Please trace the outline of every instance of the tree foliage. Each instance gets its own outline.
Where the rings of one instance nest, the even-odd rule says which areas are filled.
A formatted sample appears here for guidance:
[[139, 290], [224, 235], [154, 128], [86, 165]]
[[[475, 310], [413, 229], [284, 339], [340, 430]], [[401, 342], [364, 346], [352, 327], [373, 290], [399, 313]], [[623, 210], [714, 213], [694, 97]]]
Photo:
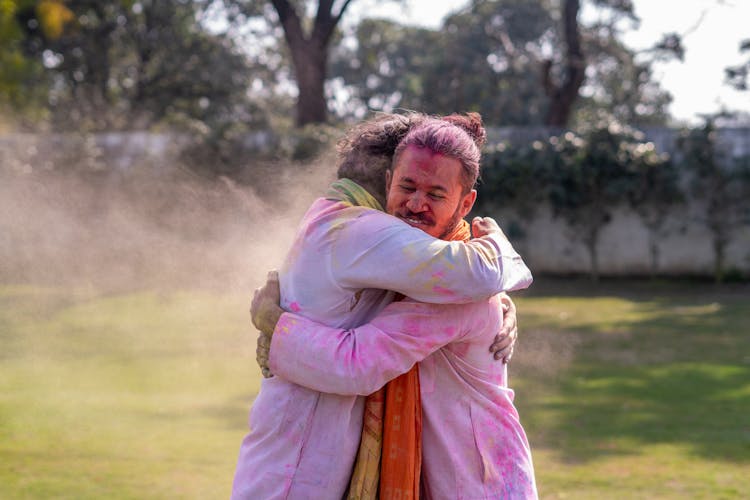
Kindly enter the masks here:
[[4, 107], [23, 110], [27, 114], [31, 108], [42, 101], [42, 96], [34, 83], [42, 77], [43, 67], [40, 61], [28, 58], [23, 51], [24, 30], [18, 19], [19, 12], [33, 6], [33, 1], [11, 0], [0, 0], [0, 109]]
[[682, 162], [691, 174], [689, 193], [691, 198], [701, 203], [703, 208], [699, 220], [710, 231], [714, 255], [714, 277], [717, 282], [723, 281], [726, 273], [726, 250], [737, 230], [750, 222], [750, 157], [733, 158], [720, 146], [713, 121], [709, 118], [704, 127], [685, 131], [680, 138], [679, 145], [683, 159]]
[[594, 281], [599, 279], [599, 264], [598, 243], [602, 228], [611, 221], [613, 209], [625, 202], [632, 187], [630, 169], [636, 158], [638, 140], [628, 132], [615, 124], [605, 128], [596, 128], [583, 137], [579, 137], [570, 132], [557, 139], [554, 145], [560, 153], [560, 158], [557, 168], [553, 171], [551, 188], [549, 197], [554, 213], [562, 218], [576, 231], [589, 254], [591, 266], [591, 276]]
[[520, 220], [527, 221], [533, 217], [538, 207], [548, 199], [553, 173], [559, 162], [559, 151], [553, 147], [558, 138], [549, 136], [541, 140], [523, 141], [519, 143], [506, 141], [487, 147], [483, 153], [481, 176], [478, 188], [479, 194], [476, 205], [481, 212], [491, 212], [497, 208], [512, 210]]
[[638, 214], [648, 232], [648, 241], [650, 261], [650, 272], [652, 279], [658, 274], [660, 261], [659, 241], [665, 237], [672, 228], [667, 225], [668, 215], [677, 206], [682, 204], [685, 198], [680, 182], [680, 171], [677, 165], [669, 156], [657, 154], [654, 144], [650, 142], [636, 145], [636, 154], [632, 155], [633, 161], [630, 166], [632, 186], [628, 189], [627, 200], [631, 209]]
[[[356, 44], [344, 43], [339, 26], [353, 0], [101, 0], [0, 0], [0, 37], [10, 42], [0, 52], [5, 68], [0, 87], [9, 102], [12, 91], [32, 86], [59, 126], [65, 121], [92, 129], [138, 127], [160, 122], [207, 123], [236, 110], [238, 121], [257, 121], [262, 114], [247, 103], [247, 90], [268, 113], [284, 117], [296, 96], [296, 125], [326, 121], [328, 108], [347, 115], [361, 116], [366, 109], [413, 108], [440, 114], [471, 110], [481, 111], [490, 125], [576, 124], [614, 120], [637, 124], [664, 123], [669, 97], [652, 78], [648, 57], [630, 50], [621, 43], [624, 20], [635, 20], [632, 3], [619, 0], [475, 0], [446, 18], [440, 30], [414, 28], [389, 21], [362, 19], [355, 31]], [[658, 43], [651, 57], [682, 53], [678, 37], [670, 36]], [[232, 29], [209, 31], [202, 21], [209, 11], [224, 17]], [[597, 20], [582, 22], [578, 12], [585, 6], [598, 8]], [[289, 92], [290, 83], [296, 83], [297, 95]], [[240, 41], [246, 48], [242, 55], [236, 48]], [[23, 91], [15, 97], [34, 95]]]
[[44, 94], [53, 126], [59, 130], [71, 126], [81, 130], [139, 129], [166, 122], [182, 127], [196, 125], [203, 127], [229, 120], [241, 120], [249, 123], [260, 120], [246, 97], [247, 63], [229, 38], [209, 33], [199, 24], [204, 2], [172, 0], [68, 0], [60, 11], [59, 2], [45, 0], [20, 4], [14, 15], [19, 30], [16, 43], [25, 56], [36, 68], [43, 67], [43, 78], [35, 83]]
[[[725, 69], [727, 83], [739, 90], [748, 90], [748, 76], [750, 73], [750, 59], [743, 64], [731, 67]], [[749, 38], [742, 41], [740, 45], [740, 52], [746, 52], [750, 53], [750, 38]]]
[[632, 4], [613, 0], [590, 2], [603, 12], [594, 23], [583, 23], [578, 16], [578, 1], [554, 2], [547, 0], [474, 0], [466, 8], [448, 16], [439, 31], [403, 26], [393, 21], [363, 20], [356, 31], [356, 48], [339, 47], [333, 54], [332, 75], [345, 83], [360, 106], [377, 109], [416, 108], [439, 114], [469, 110], [481, 111], [487, 122], [496, 125], [549, 125], [558, 126], [612, 120], [640, 124], [665, 123], [669, 96], [652, 78], [650, 66], [654, 58], [678, 53], [679, 39], [670, 38], [672, 44], [662, 43], [646, 56], [629, 49], [621, 42], [624, 20], [635, 20]]
[[342, 79], [362, 106], [378, 109], [409, 108], [440, 114], [469, 110], [480, 111], [490, 124], [531, 123], [541, 112], [542, 90], [538, 82], [538, 71], [530, 71], [530, 53], [541, 51], [540, 41], [552, 21], [539, 1], [526, 2], [505, 0], [501, 2], [474, 2], [472, 8], [449, 15], [440, 30], [433, 30], [403, 26], [395, 22], [382, 20], [363, 20], [356, 31], [356, 49], [349, 51], [342, 47], [334, 56], [333, 75]]

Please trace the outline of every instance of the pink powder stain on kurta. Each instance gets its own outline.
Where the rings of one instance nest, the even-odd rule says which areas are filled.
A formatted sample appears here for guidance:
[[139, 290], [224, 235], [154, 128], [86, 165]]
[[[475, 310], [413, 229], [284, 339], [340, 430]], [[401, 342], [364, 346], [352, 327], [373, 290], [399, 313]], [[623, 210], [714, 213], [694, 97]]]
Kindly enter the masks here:
[[456, 296], [455, 292], [439, 285], [435, 285], [434, 287], [433, 285], [433, 291], [440, 295], [451, 297]]
[[293, 302], [289, 305], [291, 312], [296, 313], [297, 313], [302, 310], [301, 309], [300, 305], [296, 302]]

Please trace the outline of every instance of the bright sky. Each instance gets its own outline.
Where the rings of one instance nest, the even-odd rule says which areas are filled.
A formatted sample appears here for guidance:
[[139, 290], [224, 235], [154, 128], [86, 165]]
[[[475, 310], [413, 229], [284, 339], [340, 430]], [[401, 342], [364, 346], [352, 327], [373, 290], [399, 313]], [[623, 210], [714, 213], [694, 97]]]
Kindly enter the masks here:
[[[633, 0], [636, 13], [642, 20], [639, 30], [628, 34], [625, 41], [634, 48], [647, 47], [659, 39], [661, 33], [676, 32], [684, 35], [683, 44], [686, 50], [684, 62], [660, 63], [654, 67], [656, 77], [674, 97], [670, 110], [676, 120], [696, 122], [698, 113], [716, 112], [723, 106], [729, 109], [750, 112], [750, 91], [740, 92], [723, 83], [725, 67], [738, 64], [750, 56], [739, 52], [740, 41], [744, 38], [750, 38], [750, 0]], [[372, 17], [390, 17], [400, 22], [438, 28], [443, 16], [468, 2], [460, 0], [407, 0], [401, 5], [396, 2], [380, 2], [376, 0], [363, 0], [352, 4], [352, 12], [356, 17], [365, 12]]]

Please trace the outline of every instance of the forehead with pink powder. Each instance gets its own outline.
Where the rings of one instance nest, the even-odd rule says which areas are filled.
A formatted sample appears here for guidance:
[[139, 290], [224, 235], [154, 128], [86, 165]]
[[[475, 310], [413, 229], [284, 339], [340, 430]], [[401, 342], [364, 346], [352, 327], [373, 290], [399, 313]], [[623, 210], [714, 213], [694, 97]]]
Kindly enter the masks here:
[[412, 128], [406, 136], [399, 144], [395, 152], [392, 165], [396, 165], [400, 155], [410, 146], [427, 149], [435, 154], [440, 154], [458, 160], [462, 166], [462, 181], [463, 187], [467, 191], [473, 188], [479, 174], [479, 164], [481, 153], [475, 142], [466, 131], [459, 127], [440, 119], [427, 119]]
[[449, 158], [441, 152], [437, 152], [429, 148], [414, 144], [410, 144], [403, 149], [402, 154], [397, 157], [396, 162], [401, 158], [406, 158], [405, 151], [411, 151], [412, 163], [416, 168], [432, 175], [436, 174], [441, 165], [440, 158]]

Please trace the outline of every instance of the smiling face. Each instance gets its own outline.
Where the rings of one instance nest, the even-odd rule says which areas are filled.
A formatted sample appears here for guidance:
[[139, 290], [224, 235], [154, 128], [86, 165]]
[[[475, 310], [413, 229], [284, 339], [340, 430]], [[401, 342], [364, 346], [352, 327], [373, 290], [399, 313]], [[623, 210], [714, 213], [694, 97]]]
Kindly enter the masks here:
[[386, 190], [387, 196], [386, 211], [414, 227], [421, 229], [437, 239], [450, 233], [461, 219], [469, 213], [477, 196], [474, 189], [465, 194], [461, 181], [462, 166], [459, 160], [440, 154], [436, 154], [426, 148], [410, 145], [397, 158], [392, 172], [386, 172]]

